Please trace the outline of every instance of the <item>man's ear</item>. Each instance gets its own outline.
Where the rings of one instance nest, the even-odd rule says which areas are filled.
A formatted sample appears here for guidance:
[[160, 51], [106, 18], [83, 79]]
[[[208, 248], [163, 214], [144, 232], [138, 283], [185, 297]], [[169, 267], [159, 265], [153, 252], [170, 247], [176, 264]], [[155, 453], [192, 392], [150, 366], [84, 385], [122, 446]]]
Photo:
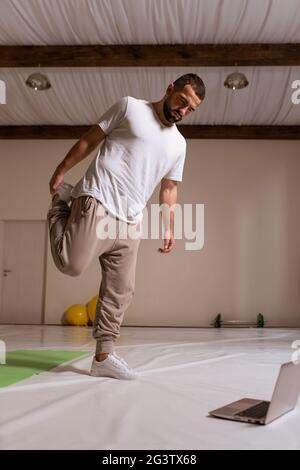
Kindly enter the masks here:
[[167, 88], [166, 92], [166, 96], [168, 96], [173, 92], [174, 88], [174, 84], [172, 83], [170, 83]]

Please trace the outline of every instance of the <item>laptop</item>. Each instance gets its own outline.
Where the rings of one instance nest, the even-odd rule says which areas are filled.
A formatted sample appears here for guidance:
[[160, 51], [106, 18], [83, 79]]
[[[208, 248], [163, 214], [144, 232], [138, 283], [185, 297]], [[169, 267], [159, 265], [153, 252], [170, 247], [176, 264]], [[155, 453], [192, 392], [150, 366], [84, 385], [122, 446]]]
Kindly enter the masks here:
[[300, 390], [300, 364], [296, 364], [292, 362], [288, 362], [281, 365], [278, 377], [276, 382], [271, 401], [266, 401], [249, 398], [245, 398], [231, 403], [223, 407], [210, 411], [208, 415], [220, 418], [263, 425], [267, 424], [295, 408], [297, 403]]

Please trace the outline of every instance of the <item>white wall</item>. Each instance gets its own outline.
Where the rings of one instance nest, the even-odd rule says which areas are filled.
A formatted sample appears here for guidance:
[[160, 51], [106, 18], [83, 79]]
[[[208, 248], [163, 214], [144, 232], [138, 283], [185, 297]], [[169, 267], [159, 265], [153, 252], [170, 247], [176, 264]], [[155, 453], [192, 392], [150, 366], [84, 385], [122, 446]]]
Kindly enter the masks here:
[[[258, 312], [263, 312], [269, 321], [268, 326], [300, 326], [300, 224], [298, 218], [300, 211], [300, 187], [299, 183], [300, 165], [300, 142], [285, 141], [189, 140], [183, 182], [179, 184], [179, 203], [205, 203], [205, 247], [199, 251], [184, 251], [185, 240], [177, 240], [175, 251], [166, 255], [156, 252], [161, 243], [157, 240], [141, 240], [136, 277], [136, 292], [132, 303], [125, 316], [123, 325], [176, 326], [207, 326], [219, 311], [228, 319], [255, 319]], [[34, 140], [2, 141], [0, 143], [0, 181], [1, 187], [0, 220], [45, 220], [50, 198], [48, 190], [48, 183], [53, 171], [75, 141]], [[98, 290], [101, 277], [97, 258], [81, 277], [73, 278], [61, 274], [55, 267], [48, 246], [45, 317], [47, 324], [59, 324], [64, 310], [70, 305], [76, 303], [86, 303]], [[68, 173], [65, 180], [73, 184], [79, 180], [95, 153]], [[149, 202], [158, 202], [158, 187]]]

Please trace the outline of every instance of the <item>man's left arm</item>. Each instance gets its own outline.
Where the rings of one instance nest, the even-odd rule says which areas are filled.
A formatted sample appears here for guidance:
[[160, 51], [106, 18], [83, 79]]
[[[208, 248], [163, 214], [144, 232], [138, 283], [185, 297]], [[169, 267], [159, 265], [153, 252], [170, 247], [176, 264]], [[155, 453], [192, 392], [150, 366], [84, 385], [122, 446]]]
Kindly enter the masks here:
[[159, 196], [159, 203], [161, 207], [162, 211], [163, 224], [164, 230], [164, 247], [158, 249], [159, 252], [164, 253], [168, 253], [175, 247], [174, 232], [174, 211], [177, 200], [177, 181], [169, 179], [163, 178], [161, 182], [161, 186]]

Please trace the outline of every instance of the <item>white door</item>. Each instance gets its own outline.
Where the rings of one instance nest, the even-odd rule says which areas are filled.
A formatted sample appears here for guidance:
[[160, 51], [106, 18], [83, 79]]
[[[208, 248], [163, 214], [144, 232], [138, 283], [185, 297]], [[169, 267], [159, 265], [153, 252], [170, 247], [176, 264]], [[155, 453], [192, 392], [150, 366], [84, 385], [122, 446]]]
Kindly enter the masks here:
[[0, 316], [0, 323], [23, 324], [43, 324], [44, 293], [46, 234], [46, 223], [42, 221], [8, 221], [3, 223], [4, 231], [3, 229], [2, 278], [2, 297]]

